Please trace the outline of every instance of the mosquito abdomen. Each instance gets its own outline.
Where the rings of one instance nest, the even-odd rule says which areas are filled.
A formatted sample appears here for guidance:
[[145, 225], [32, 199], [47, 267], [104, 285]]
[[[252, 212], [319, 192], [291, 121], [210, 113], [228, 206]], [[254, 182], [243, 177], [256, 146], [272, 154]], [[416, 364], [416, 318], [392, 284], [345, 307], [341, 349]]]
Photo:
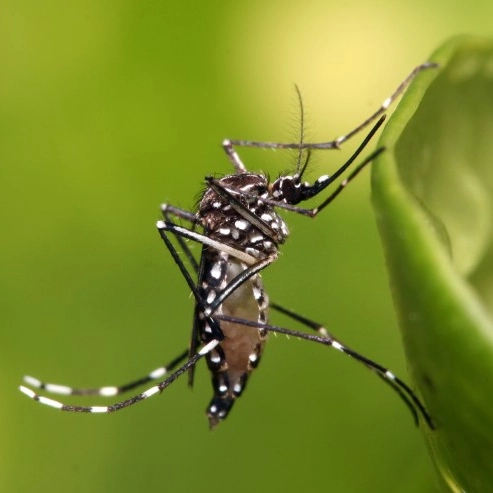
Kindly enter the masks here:
[[[258, 365], [268, 333], [262, 329], [250, 328], [233, 322], [221, 322], [221, 328], [224, 338], [219, 345], [206, 357], [208, 365], [212, 375], [212, 383], [214, 394], [207, 411], [211, 427], [215, 427], [221, 420], [225, 418], [233, 405], [236, 398], [240, 396], [244, 390], [251, 371]], [[268, 298], [264, 291], [260, 275], [256, 275], [237, 288], [218, 308], [215, 313], [262, 323], [267, 323]], [[222, 252], [210, 252], [204, 253], [207, 257], [202, 285], [203, 299], [213, 302], [215, 289], [213, 284], [225, 285], [248, 267], [243, 263]], [[211, 339], [210, 329], [206, 321], [201, 326], [201, 339], [205, 342]], [[216, 279], [217, 273], [223, 273], [222, 279]]]

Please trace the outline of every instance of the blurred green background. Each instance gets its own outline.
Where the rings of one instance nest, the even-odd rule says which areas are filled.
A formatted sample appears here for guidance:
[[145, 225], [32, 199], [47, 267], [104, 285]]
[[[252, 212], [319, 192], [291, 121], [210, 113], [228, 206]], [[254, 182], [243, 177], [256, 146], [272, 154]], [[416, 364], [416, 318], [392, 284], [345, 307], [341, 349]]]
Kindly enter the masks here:
[[[15, 389], [26, 373], [54, 382], [81, 386], [118, 384], [142, 375], [180, 353], [188, 344], [193, 304], [185, 284], [154, 229], [161, 201], [192, 209], [206, 174], [232, 171], [219, 143], [226, 137], [265, 140], [297, 140], [300, 117], [293, 87], [297, 82], [305, 98], [309, 140], [328, 140], [346, 132], [371, 113], [415, 65], [421, 62], [447, 37], [462, 32], [490, 35], [493, 31], [493, 5], [490, 0], [472, 2], [299, 2], [138, 2], [134, 1], [20, 2], [0, 2], [0, 84], [1, 282], [0, 492], [223, 491], [432, 492], [433, 478], [424, 443], [402, 402], [374, 376], [338, 353], [310, 343], [272, 336], [261, 365], [227, 421], [210, 433], [204, 411], [211, 394], [209, 378], [201, 363], [193, 393], [182, 378], [163, 394], [119, 414], [94, 416], [63, 414], [29, 401]], [[264, 275], [271, 299], [322, 322], [343, 341], [407, 378], [369, 198], [369, 180], [366, 172], [317, 221], [289, 216], [292, 235], [279, 260]], [[248, 167], [276, 174], [291, 168], [295, 158], [289, 153], [260, 151], [241, 152]], [[331, 172], [357, 142], [344, 151], [316, 154], [310, 177]], [[271, 321], [293, 327], [293, 323], [273, 313]], [[103, 405], [98, 399], [76, 401]]]

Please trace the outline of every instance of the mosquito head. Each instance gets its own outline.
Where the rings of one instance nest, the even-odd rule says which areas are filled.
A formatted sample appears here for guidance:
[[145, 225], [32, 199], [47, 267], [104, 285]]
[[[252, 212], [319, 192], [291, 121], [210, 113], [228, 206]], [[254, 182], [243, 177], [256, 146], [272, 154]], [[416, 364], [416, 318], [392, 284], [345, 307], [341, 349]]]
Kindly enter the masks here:
[[297, 204], [315, 196], [329, 185], [332, 180], [328, 175], [323, 175], [316, 180], [313, 185], [306, 182], [302, 182], [299, 174], [294, 174], [280, 177], [271, 184], [271, 193], [274, 200], [288, 204], [293, 205]]

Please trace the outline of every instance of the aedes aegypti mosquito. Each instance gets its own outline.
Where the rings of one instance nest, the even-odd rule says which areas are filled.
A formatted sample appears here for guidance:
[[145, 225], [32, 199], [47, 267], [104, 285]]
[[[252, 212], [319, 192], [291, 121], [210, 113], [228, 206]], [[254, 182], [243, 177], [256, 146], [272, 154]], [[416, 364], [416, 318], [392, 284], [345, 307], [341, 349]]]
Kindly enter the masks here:
[[[350, 132], [332, 141], [321, 143], [305, 143], [303, 137], [303, 107], [300, 96], [302, 131], [299, 143], [278, 143], [235, 140], [224, 140], [222, 145], [236, 172], [218, 179], [210, 177], [205, 178], [206, 187], [195, 213], [165, 204], [161, 206], [163, 218], [156, 224], [159, 233], [196, 299], [192, 333], [189, 348], [168, 364], [151, 372], [147, 376], [123, 385], [84, 389], [46, 383], [29, 376], [23, 377], [26, 384], [53, 394], [115, 396], [162, 377], [173, 370], [168, 377], [140, 394], [109, 406], [83, 406], [67, 405], [38, 394], [23, 385], [19, 389], [29, 397], [41, 403], [64, 411], [98, 413], [110, 413], [127, 407], [161, 392], [185, 372], [189, 371], [189, 384], [193, 383], [194, 367], [204, 356], [211, 374], [214, 394], [206, 412], [212, 428], [226, 418], [235, 401], [243, 392], [250, 374], [258, 365], [269, 331], [286, 334], [333, 347], [361, 363], [374, 372], [395, 390], [407, 405], [418, 424], [420, 416], [433, 429], [433, 421], [424, 406], [409, 386], [384, 367], [342, 344], [321, 325], [275, 303], [270, 302], [262, 283], [260, 272], [277, 259], [280, 245], [288, 238], [288, 228], [277, 212], [277, 208], [314, 218], [334, 200], [351, 180], [384, 149], [378, 149], [367, 157], [316, 207], [309, 209], [296, 205], [318, 195], [337, 179], [356, 159], [383, 123], [386, 110], [401, 94], [417, 74], [436, 64], [426, 63], [415, 68], [376, 112]], [[274, 149], [294, 149], [299, 152], [295, 171], [270, 182], [264, 174], [248, 172], [234, 147], [248, 147]], [[318, 149], [335, 149], [375, 121], [374, 125], [352, 156], [332, 175], [321, 176], [312, 184], [301, 181], [312, 151]], [[268, 324], [269, 307], [284, 314], [315, 332], [311, 334]], [[185, 240], [202, 244], [202, 253], [198, 263]], [[169, 237], [174, 238], [191, 268], [191, 273]], [[190, 223], [190, 229], [172, 222], [173, 218]]]

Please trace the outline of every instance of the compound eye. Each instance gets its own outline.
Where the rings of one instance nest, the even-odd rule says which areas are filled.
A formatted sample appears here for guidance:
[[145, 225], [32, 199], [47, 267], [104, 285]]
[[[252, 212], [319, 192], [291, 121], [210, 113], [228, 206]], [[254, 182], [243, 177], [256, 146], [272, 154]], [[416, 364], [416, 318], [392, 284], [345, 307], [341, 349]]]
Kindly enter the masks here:
[[272, 195], [274, 199], [279, 201], [283, 201], [288, 204], [296, 204], [302, 200], [301, 193], [300, 185], [298, 181], [294, 178], [290, 176], [284, 176], [286, 177], [281, 177], [273, 183], [272, 188]]
[[296, 204], [301, 201], [300, 190], [300, 185], [292, 177], [288, 177], [283, 179], [281, 183], [281, 190], [282, 196], [285, 202], [289, 204]]

